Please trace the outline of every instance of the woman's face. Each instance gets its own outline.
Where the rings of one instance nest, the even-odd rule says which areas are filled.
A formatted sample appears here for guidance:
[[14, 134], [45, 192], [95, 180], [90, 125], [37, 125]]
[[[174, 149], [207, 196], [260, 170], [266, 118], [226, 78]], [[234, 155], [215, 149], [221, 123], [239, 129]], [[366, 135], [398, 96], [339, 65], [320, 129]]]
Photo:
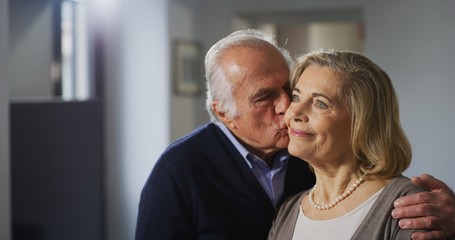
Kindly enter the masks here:
[[285, 121], [288, 127], [288, 131], [290, 139], [288, 149], [291, 154], [307, 161], [315, 167], [330, 164], [335, 164], [352, 163], [353, 155], [350, 146], [350, 120], [347, 109], [341, 103], [338, 93], [342, 85], [342, 79], [336, 72], [327, 67], [322, 67], [315, 65], [311, 65], [304, 70], [292, 92], [292, 97], [290, 106], [285, 114]]

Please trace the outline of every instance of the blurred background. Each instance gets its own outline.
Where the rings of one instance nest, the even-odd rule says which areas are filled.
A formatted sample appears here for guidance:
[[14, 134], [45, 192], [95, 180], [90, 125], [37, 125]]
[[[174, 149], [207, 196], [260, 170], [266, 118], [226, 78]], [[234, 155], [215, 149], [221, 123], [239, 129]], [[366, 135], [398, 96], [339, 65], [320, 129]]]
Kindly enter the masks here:
[[280, 44], [289, 50], [293, 56], [318, 48], [350, 49], [363, 52], [387, 71], [392, 79], [400, 101], [401, 121], [413, 147], [413, 162], [406, 172], [407, 176], [429, 173], [446, 182], [451, 188], [455, 188], [455, 157], [450, 154], [455, 147], [455, 111], [453, 95], [455, 88], [455, 14], [455, 2], [451, 0], [396, 0], [373, 1], [345, 0], [144, 0], [0, 0], [0, 239], [52, 240], [56, 239], [113, 240], [133, 239], [140, 192], [156, 160], [168, 144], [209, 120], [204, 108], [205, 92], [203, 68], [203, 57], [211, 45], [234, 30], [249, 28], [259, 28], [275, 34]]

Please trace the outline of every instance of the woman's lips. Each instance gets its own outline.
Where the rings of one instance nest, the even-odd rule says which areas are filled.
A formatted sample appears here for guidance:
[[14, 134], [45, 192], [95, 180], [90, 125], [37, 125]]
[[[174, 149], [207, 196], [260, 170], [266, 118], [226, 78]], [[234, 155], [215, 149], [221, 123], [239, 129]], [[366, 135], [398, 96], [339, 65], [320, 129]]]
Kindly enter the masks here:
[[298, 137], [305, 137], [314, 136], [314, 134], [303, 130], [293, 129], [295, 128], [290, 128], [289, 132], [290, 132], [291, 135]]

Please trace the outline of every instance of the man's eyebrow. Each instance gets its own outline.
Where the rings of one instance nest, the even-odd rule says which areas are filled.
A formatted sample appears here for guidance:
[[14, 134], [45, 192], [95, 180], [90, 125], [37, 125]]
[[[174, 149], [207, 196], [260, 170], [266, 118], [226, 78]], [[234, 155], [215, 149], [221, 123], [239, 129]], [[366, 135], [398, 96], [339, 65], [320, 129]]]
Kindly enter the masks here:
[[268, 88], [262, 88], [260, 89], [256, 92], [250, 96], [250, 100], [255, 100], [255, 99], [264, 95], [269, 94], [274, 92], [274, 89]]

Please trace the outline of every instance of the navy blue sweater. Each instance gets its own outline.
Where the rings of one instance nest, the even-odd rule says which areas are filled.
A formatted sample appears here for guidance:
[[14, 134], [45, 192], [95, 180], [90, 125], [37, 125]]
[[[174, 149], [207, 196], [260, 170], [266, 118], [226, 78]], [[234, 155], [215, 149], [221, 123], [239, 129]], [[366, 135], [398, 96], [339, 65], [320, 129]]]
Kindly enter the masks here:
[[[136, 240], [165, 239], [235, 239], [262, 240], [266, 239], [275, 214], [275, 208], [243, 158], [226, 136], [215, 124], [210, 123], [171, 144], [160, 157], [144, 187], [141, 196], [136, 233]], [[313, 186], [315, 181], [313, 173], [309, 171], [307, 163], [302, 160], [290, 157], [285, 180], [285, 187], [282, 199]]]

